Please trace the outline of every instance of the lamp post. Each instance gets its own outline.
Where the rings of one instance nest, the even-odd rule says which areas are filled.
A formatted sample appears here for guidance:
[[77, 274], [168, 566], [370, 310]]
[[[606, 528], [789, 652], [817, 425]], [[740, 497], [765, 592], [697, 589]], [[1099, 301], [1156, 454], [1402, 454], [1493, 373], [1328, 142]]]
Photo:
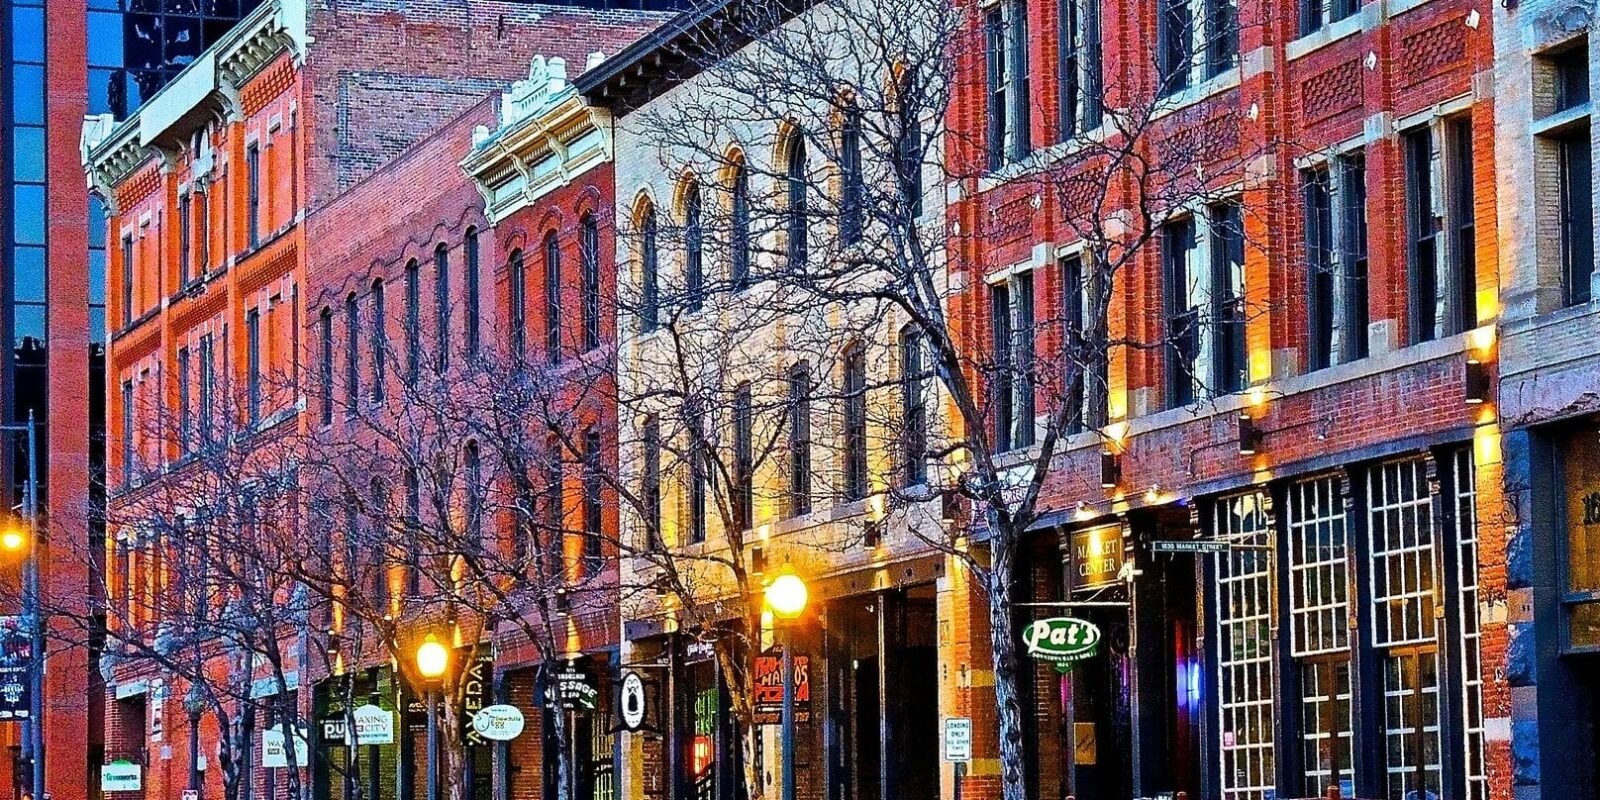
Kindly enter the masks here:
[[437, 701], [439, 683], [448, 668], [450, 656], [449, 651], [440, 643], [435, 635], [430, 633], [418, 648], [416, 658], [418, 671], [426, 681], [427, 731], [427, 768], [426, 773], [427, 787], [426, 800], [439, 800], [438, 774], [439, 744]]
[[200, 751], [200, 721], [206, 705], [206, 700], [198, 682], [192, 682], [186, 695], [184, 704], [189, 725], [189, 778], [188, 787], [198, 798], [202, 785], [201, 770], [199, 765]]
[[783, 693], [781, 716], [782, 800], [795, 800], [797, 791], [794, 760], [795, 742], [795, 712], [794, 705], [796, 689], [791, 632], [787, 624], [804, 613], [808, 600], [808, 588], [804, 581], [786, 565], [779, 574], [765, 589], [764, 596], [766, 605], [773, 615], [778, 627], [784, 634], [781, 638], [782, 676]]

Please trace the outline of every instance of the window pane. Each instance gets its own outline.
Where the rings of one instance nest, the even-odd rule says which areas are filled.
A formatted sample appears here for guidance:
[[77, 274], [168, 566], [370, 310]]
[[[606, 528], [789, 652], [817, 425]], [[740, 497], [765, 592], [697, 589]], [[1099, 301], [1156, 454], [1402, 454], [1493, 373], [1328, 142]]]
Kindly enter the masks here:
[[89, 303], [103, 305], [105, 301], [106, 251], [102, 248], [94, 248], [88, 252], [88, 264], [90, 280]]
[[1252, 493], [1220, 501], [1216, 508], [1215, 537], [1249, 547], [1235, 549], [1217, 560], [1218, 701], [1221, 718], [1222, 795], [1227, 800], [1263, 800], [1273, 792], [1275, 779], [1274, 698], [1272, 610], [1273, 556], [1264, 495]]
[[46, 179], [44, 159], [45, 135], [43, 127], [16, 127], [13, 132], [14, 156], [13, 178], [18, 181], [42, 182]]
[[45, 191], [42, 185], [14, 185], [15, 241], [22, 244], [45, 244]]
[[91, 306], [89, 314], [91, 342], [95, 343], [104, 344], [106, 340], [106, 321], [105, 308], [101, 306]]
[[14, 248], [15, 292], [15, 299], [20, 302], [44, 302], [46, 277], [45, 249], [41, 247], [18, 246]]
[[41, 341], [45, 341], [45, 316], [46, 308], [42, 305], [17, 303], [14, 309], [14, 335], [15, 341], [19, 346], [24, 337], [31, 337]]
[[44, 78], [42, 66], [17, 64], [14, 68], [13, 79], [13, 123], [44, 125]]
[[43, 8], [18, 7], [13, 9], [12, 18], [12, 58], [18, 62], [43, 63], [45, 55], [44, 40], [45, 42]]
[[87, 16], [88, 65], [95, 67], [123, 67], [123, 21], [122, 14], [115, 12], [90, 12]]

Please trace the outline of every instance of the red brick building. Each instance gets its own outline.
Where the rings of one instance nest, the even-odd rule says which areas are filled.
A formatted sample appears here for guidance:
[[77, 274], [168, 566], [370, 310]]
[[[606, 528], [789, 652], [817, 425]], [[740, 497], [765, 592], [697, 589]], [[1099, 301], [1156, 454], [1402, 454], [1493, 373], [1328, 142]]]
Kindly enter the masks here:
[[[1058, 607], [1030, 609], [1023, 618], [1072, 615], [1097, 623], [1110, 643], [1103, 658], [1064, 675], [1030, 664], [1024, 695], [1032, 796], [1315, 797], [1331, 786], [1354, 797], [1508, 797], [1508, 692], [1497, 668], [1505, 645], [1499, 435], [1485, 364], [1494, 361], [1499, 282], [1490, 19], [1484, 10], [1449, 0], [1395, 4], [1218, 2], [1194, 0], [1107, 4], [1003, 0], [981, 11], [990, 35], [975, 30], [951, 124], [962, 199], [953, 205], [952, 271], [968, 275], [960, 318], [986, 348], [997, 314], [1040, 331], [1026, 347], [1043, 364], [1062, 363], [1062, 336], [1094, 270], [1085, 241], [1111, 218], [1135, 255], [1116, 273], [1108, 328], [1114, 344], [1102, 381], [1091, 372], [1079, 394], [1088, 424], [1067, 440], [1026, 569], [1032, 599]], [[1132, 136], [1151, 163], [1194, 170], [1194, 187], [1153, 198], [1155, 182], [1118, 184], [1100, 204], [1064, 201], [1051, 173], [1095, 169], [1079, 148]], [[1010, 435], [1019, 451], [1034, 444], [1034, 425], [1068, 393], [1041, 387], [1032, 398], [999, 400], [1025, 410]], [[990, 689], [960, 689], [957, 706], [978, 720], [977, 751], [994, 748]], [[981, 614], [958, 637], [958, 659], [983, 665], [990, 634]], [[966, 797], [993, 797], [999, 773], [983, 760], [970, 769]], [[1200, 539], [1221, 553], [1161, 544]]]
[[[163, 655], [179, 612], [172, 595], [181, 593], [197, 555], [171, 552], [169, 539], [139, 518], [153, 508], [181, 523], [211, 513], [204, 484], [215, 452], [239, 452], [239, 469], [293, 487], [295, 470], [286, 453], [333, 422], [321, 414], [326, 385], [311, 382], [324, 365], [321, 310], [335, 301], [373, 319], [358, 303], [369, 300], [373, 279], [402, 268], [410, 256], [466, 263], [475, 231], [483, 283], [474, 288], [463, 269], [425, 296], [446, 313], [429, 314], [418, 335], [453, 347], [463, 337], [498, 346], [503, 250], [484, 222], [481, 197], [457, 165], [472, 145], [472, 126], [494, 122], [495, 105], [485, 97], [523, 75], [534, 51], [581, 59], [594, 50], [614, 49], [651, 26], [658, 14], [478, 1], [397, 9], [389, 3], [341, 3], [334, 9], [268, 1], [126, 121], [96, 120], [85, 131], [85, 160], [95, 192], [108, 206], [110, 348], [108, 352], [110, 527], [106, 554], [111, 594], [106, 763], [125, 760], [142, 772], [135, 796], [173, 798], [192, 785], [213, 796], [221, 791], [216, 715], [197, 712], [187, 682]], [[206, 655], [206, 673], [246, 685], [252, 704], [236, 703], [246, 731], [234, 761], [262, 796], [280, 796], [290, 782], [260, 748], [274, 716], [258, 709], [278, 706], [303, 719], [320, 709], [314, 688], [328, 673], [326, 632], [307, 619], [271, 635], [273, 658]], [[268, 528], [297, 542], [317, 536], [291, 487]], [[371, 650], [331, 660], [358, 680], [385, 680]], [[394, 774], [383, 785], [422, 789], [393, 755], [370, 762]], [[324, 793], [331, 788], [324, 774], [313, 768], [300, 775]], [[293, 586], [263, 598], [295, 604]], [[406, 329], [398, 315], [387, 321], [397, 332]], [[356, 373], [357, 380], [373, 386], [372, 373]]]

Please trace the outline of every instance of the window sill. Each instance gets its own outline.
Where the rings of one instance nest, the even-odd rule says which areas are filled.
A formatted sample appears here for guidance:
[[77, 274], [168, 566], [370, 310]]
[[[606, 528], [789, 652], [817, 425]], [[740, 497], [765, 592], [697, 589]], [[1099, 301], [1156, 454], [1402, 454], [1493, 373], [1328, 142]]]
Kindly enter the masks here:
[[1227, 70], [1188, 88], [1156, 100], [1157, 107], [1150, 115], [1150, 121], [1153, 122], [1198, 104], [1218, 94], [1236, 88], [1240, 85], [1242, 72], [1239, 65], [1235, 64]]
[[1561, 111], [1530, 122], [1530, 135], [1545, 137], [1559, 136], [1588, 124], [1591, 113], [1591, 103], [1586, 103]]
[[[980, 193], [987, 192], [1009, 181], [1056, 166], [1063, 160], [1091, 145], [1106, 141], [1115, 128], [1111, 121], [1105, 120], [1096, 128], [1075, 134], [1069, 139], [1031, 152], [1028, 156], [1005, 164], [980, 176], [978, 189]], [[923, 216], [918, 218], [919, 223], [928, 215], [925, 209]]]
[[1286, 47], [1286, 59], [1292, 62], [1318, 50], [1358, 34], [1363, 30], [1363, 16], [1359, 11], [1349, 16], [1327, 24], [1288, 43]]

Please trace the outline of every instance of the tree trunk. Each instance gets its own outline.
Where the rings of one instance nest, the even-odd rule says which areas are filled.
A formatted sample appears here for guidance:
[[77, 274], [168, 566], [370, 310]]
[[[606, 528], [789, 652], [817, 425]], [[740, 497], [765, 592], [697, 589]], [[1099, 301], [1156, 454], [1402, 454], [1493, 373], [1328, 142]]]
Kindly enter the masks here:
[[761, 765], [756, 756], [759, 751], [758, 742], [761, 732], [760, 726], [754, 725], [752, 717], [752, 724], [744, 724], [744, 735], [740, 737], [743, 750], [743, 779], [745, 783], [749, 800], [762, 800], [764, 793]]
[[988, 575], [988, 603], [1000, 756], [1003, 800], [1026, 800], [1024, 744], [1022, 730], [1022, 712], [1018, 690], [1018, 667], [1013, 624], [1013, 593], [1017, 544], [1014, 536], [1002, 530], [991, 514], [991, 530], [996, 532], [990, 543], [992, 562]]
[[553, 726], [558, 749], [557, 760], [557, 800], [572, 800], [573, 779], [576, 766], [573, 762], [571, 745], [572, 727], [566, 710], [562, 708], [558, 699], [550, 716]]

